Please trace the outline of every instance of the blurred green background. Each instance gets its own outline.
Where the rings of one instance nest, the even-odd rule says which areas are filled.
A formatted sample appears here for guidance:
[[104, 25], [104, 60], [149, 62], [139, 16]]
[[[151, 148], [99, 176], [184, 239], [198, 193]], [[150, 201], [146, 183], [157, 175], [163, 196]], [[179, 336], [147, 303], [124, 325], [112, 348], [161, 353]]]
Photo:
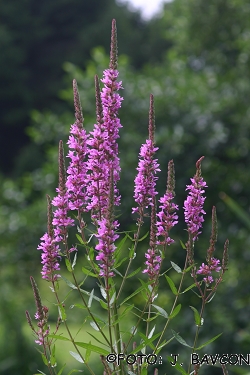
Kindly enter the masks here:
[[[250, 179], [250, 3], [246, 0], [176, 0], [165, 4], [162, 15], [145, 22], [138, 13], [129, 11], [126, 5], [116, 4], [114, 0], [13, 0], [1, 3], [0, 22], [0, 119], [1, 126], [0, 147], [0, 255], [1, 259], [0, 308], [0, 375], [28, 375], [44, 369], [40, 355], [34, 348], [32, 335], [26, 322], [24, 312], [27, 308], [33, 316], [35, 309], [29, 276], [33, 274], [41, 288], [43, 301], [48, 304], [53, 302], [47, 284], [40, 279], [40, 254], [36, 249], [40, 238], [46, 230], [46, 193], [54, 197], [57, 184], [57, 149], [60, 138], [66, 143], [70, 126], [74, 121], [72, 79], [77, 78], [80, 92], [86, 129], [91, 130], [95, 121], [94, 74], [102, 75], [102, 70], [108, 67], [111, 22], [114, 17], [117, 21], [120, 77], [123, 82], [123, 101], [120, 116], [123, 127], [119, 144], [122, 169], [120, 188], [122, 199], [121, 228], [128, 230], [135, 227], [130, 208], [133, 204], [133, 182], [136, 171], [138, 152], [147, 135], [149, 95], [154, 93], [156, 116], [156, 140], [161, 171], [157, 187], [160, 195], [164, 193], [167, 174], [167, 162], [174, 158], [176, 173], [176, 201], [180, 207], [180, 223], [173, 233], [176, 242], [165, 259], [167, 269], [170, 259], [182, 267], [185, 255], [179, 244], [179, 240], [186, 241], [182, 208], [185, 197], [185, 187], [195, 172], [195, 163], [201, 156], [205, 156], [202, 167], [203, 176], [208, 185], [205, 207], [207, 214], [203, 233], [196, 247], [196, 262], [204, 262], [209, 239], [212, 205], [217, 207], [219, 233], [216, 257], [221, 258], [224, 241], [228, 238], [230, 242], [230, 261], [229, 270], [213, 301], [206, 307], [204, 327], [201, 332], [202, 342], [221, 332], [222, 336], [207, 349], [207, 353], [249, 353], [250, 343], [250, 281], [249, 189]], [[199, 306], [197, 299], [191, 291], [182, 301], [188, 311], [182, 313], [176, 323], [176, 329], [191, 345], [194, 333], [193, 314], [188, 305]], [[163, 286], [161, 304], [166, 311], [173, 298], [168, 287]], [[186, 353], [187, 349], [174, 342], [163, 354]], [[250, 374], [250, 366], [231, 366], [229, 374]], [[221, 369], [204, 366], [200, 374], [222, 374]], [[137, 257], [135, 269], [144, 262], [145, 243]], [[67, 347], [62, 347], [59, 355], [62, 361]], [[133, 286], [129, 285], [125, 293], [133, 292]], [[158, 373], [165, 374], [163, 364]], [[225, 200], [225, 192], [233, 201]], [[171, 367], [169, 374], [178, 373]], [[102, 374], [99, 366], [97, 373]]]

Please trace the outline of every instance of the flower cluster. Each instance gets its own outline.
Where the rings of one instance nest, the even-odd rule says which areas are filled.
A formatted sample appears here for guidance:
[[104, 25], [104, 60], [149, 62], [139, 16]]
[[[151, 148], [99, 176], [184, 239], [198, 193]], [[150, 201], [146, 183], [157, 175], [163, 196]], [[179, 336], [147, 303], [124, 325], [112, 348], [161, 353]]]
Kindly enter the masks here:
[[115, 233], [115, 231], [119, 225], [117, 221], [115, 221], [112, 224], [109, 219], [103, 218], [99, 223], [98, 232], [95, 236], [99, 239], [99, 243], [95, 247], [98, 252], [96, 259], [100, 261], [100, 276], [105, 277], [106, 280], [109, 277], [113, 277], [114, 275], [113, 271], [111, 271], [114, 262], [113, 255], [116, 248], [114, 244], [115, 240], [119, 238], [119, 235]]
[[89, 149], [89, 157], [87, 162], [88, 176], [88, 180], [87, 193], [89, 201], [87, 208], [92, 211], [92, 218], [96, 218], [100, 220], [105, 213], [108, 207], [109, 186], [111, 178], [113, 179], [114, 189], [114, 204], [119, 205], [120, 199], [116, 185], [119, 179], [120, 171], [117, 140], [119, 136], [118, 133], [121, 126], [119, 118], [117, 117], [118, 109], [120, 108], [122, 99], [119, 94], [115, 92], [121, 88], [121, 82], [116, 82], [118, 75], [118, 71], [114, 71], [110, 69], [104, 71], [104, 88], [100, 94], [99, 81], [96, 78], [96, 95], [97, 117], [97, 124], [95, 124], [93, 132], [90, 132], [90, 137], [87, 142]]
[[145, 254], [146, 260], [145, 264], [147, 267], [146, 269], [141, 272], [143, 273], [147, 273], [149, 277], [150, 280], [155, 280], [159, 272], [162, 259], [160, 255], [156, 255], [155, 249], [148, 249], [146, 253]]
[[154, 159], [154, 155], [158, 148], [154, 146], [152, 140], [148, 139], [145, 144], [142, 145], [140, 151], [140, 158], [139, 163], [137, 169], [138, 173], [135, 179], [135, 184], [134, 195], [135, 201], [139, 206], [132, 209], [132, 213], [139, 212], [145, 208], [153, 205], [153, 199], [157, 194], [155, 188], [157, 179], [156, 172], [160, 171], [159, 166], [156, 159]]
[[205, 192], [204, 188], [207, 187], [206, 183], [201, 176], [201, 163], [203, 157], [197, 161], [196, 166], [197, 170], [194, 178], [191, 178], [191, 184], [186, 186], [186, 190], [189, 190], [189, 194], [187, 198], [184, 203], [184, 211], [185, 221], [187, 225], [188, 232], [191, 236], [193, 240], [196, 240], [201, 232], [199, 231], [204, 221], [203, 215], [205, 214], [203, 207], [205, 198], [202, 194]]
[[60, 270], [60, 266], [58, 262], [59, 252], [59, 245], [56, 245], [54, 238], [52, 237], [47, 233], [45, 233], [41, 238], [41, 242], [37, 249], [42, 251], [42, 256], [41, 254], [42, 262], [41, 260], [42, 266], [43, 264], [41, 275], [42, 273], [42, 278], [53, 282], [57, 280], [59, 276], [58, 274], [55, 274], [55, 271], [59, 271]]
[[220, 272], [221, 268], [219, 265], [221, 261], [215, 258], [211, 258], [211, 259], [208, 265], [205, 265], [203, 262], [202, 264], [197, 272], [197, 274], [205, 275], [206, 277], [203, 278], [203, 279], [207, 285], [213, 282], [213, 277], [211, 276], [212, 272], [212, 271], [219, 272]]
[[169, 232], [172, 227], [178, 223], [178, 214], [177, 216], [175, 210], [178, 210], [178, 205], [174, 204], [172, 201], [174, 197], [174, 193], [172, 192], [166, 192], [163, 197], [160, 198], [159, 201], [161, 204], [159, 207], [161, 210], [157, 215], [159, 219], [156, 224], [157, 226], [157, 236], [163, 236], [164, 238], [162, 241], [158, 240], [157, 243], [159, 245], [169, 245], [175, 241], [169, 237]]
[[67, 175], [68, 173], [66, 184], [68, 195], [69, 203], [68, 205], [70, 210], [85, 210], [86, 202], [86, 181], [87, 177], [86, 158], [88, 151], [87, 146], [87, 142], [88, 136], [85, 129], [83, 127], [83, 120], [81, 107], [79, 95], [76, 82], [74, 79], [73, 84], [74, 99], [75, 109], [75, 116], [76, 120], [74, 124], [71, 126], [69, 139], [67, 143], [71, 150], [67, 156], [71, 161], [67, 170]]

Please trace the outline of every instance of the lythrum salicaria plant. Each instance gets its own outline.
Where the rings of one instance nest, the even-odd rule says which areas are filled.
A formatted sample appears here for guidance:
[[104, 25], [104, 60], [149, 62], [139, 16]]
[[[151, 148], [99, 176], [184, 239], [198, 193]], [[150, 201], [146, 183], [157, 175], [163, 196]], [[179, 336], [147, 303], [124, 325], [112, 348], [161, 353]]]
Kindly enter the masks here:
[[[212, 228], [210, 242], [206, 255], [206, 260], [198, 267], [195, 261], [195, 245], [201, 233], [205, 214], [204, 207], [206, 183], [201, 174], [202, 157], [196, 162], [196, 172], [186, 187], [187, 197], [184, 203], [184, 216], [187, 229], [187, 239], [180, 245], [186, 252], [186, 260], [182, 266], [172, 262], [170, 268], [163, 272], [163, 262], [167, 261], [168, 249], [174, 241], [171, 235], [171, 229], [178, 224], [178, 206], [175, 202], [175, 175], [173, 159], [168, 164], [166, 191], [159, 199], [156, 188], [160, 167], [156, 157], [154, 99], [150, 94], [148, 137], [141, 147], [137, 171], [134, 182], [134, 204], [132, 210], [135, 220], [135, 229], [133, 233], [124, 231], [120, 227], [118, 209], [122, 198], [119, 192], [120, 168], [118, 145], [119, 131], [122, 127], [118, 115], [123, 100], [118, 91], [123, 87], [118, 78], [116, 22], [112, 21], [110, 61], [109, 68], [104, 71], [100, 89], [99, 78], [95, 76], [96, 104], [96, 123], [92, 132], [88, 134], [84, 128], [82, 111], [76, 80], [73, 83], [75, 122], [71, 127], [67, 144], [69, 149], [67, 156], [69, 162], [66, 170], [63, 143], [59, 142], [59, 182], [55, 198], [47, 197], [47, 232], [42, 236], [38, 249], [41, 253], [42, 278], [49, 283], [58, 312], [57, 322], [52, 329], [49, 323], [49, 308], [43, 304], [37, 285], [33, 277], [30, 278], [36, 305], [35, 324], [26, 310], [26, 316], [49, 374], [60, 375], [65, 371], [65, 365], [59, 369], [57, 364], [56, 345], [60, 340], [72, 344], [72, 349], [69, 353], [79, 364], [77, 369], [71, 369], [68, 373], [84, 371], [92, 375], [96, 374], [91, 365], [91, 358], [98, 358], [104, 375], [125, 375], [165, 374], [167, 370], [161, 355], [173, 339], [188, 349], [191, 356], [216, 339], [219, 335], [204, 343], [198, 339], [206, 305], [211, 300], [223, 278], [228, 262], [228, 241], [226, 241], [221, 262], [214, 253], [217, 235], [216, 210], [212, 208]], [[189, 292], [192, 288], [200, 300], [200, 311], [192, 307], [196, 329], [195, 337], [190, 345], [174, 330], [168, 331], [170, 323], [178, 314], [182, 314], [181, 295]], [[172, 370], [185, 374], [199, 374], [200, 364], [190, 362], [186, 369], [178, 363], [177, 356], [168, 357]], [[160, 306], [157, 301], [161, 283], [171, 290], [174, 296], [172, 306]], [[71, 327], [73, 313], [82, 315], [77, 335]], [[124, 284], [133, 280], [134, 290], [130, 295], [124, 295]], [[187, 273], [192, 275], [192, 284], [184, 290], [183, 281]], [[89, 278], [96, 279], [92, 291], [85, 287]], [[178, 287], [171, 277], [171, 272], [176, 272], [180, 275]], [[142, 229], [150, 220], [149, 235], [142, 236]], [[140, 259], [141, 267], [135, 270], [132, 263], [136, 256]], [[140, 248], [143, 237], [148, 243], [146, 251]], [[61, 265], [65, 262], [69, 277], [61, 270]], [[72, 245], [72, 233], [74, 229], [77, 243]], [[88, 334], [84, 328], [90, 324], [93, 332]], [[74, 304], [68, 302], [69, 296], [74, 299]], [[61, 286], [65, 281], [68, 292]], [[227, 374], [224, 364], [221, 372]], [[79, 276], [79, 266], [83, 272]], [[96, 313], [97, 308], [103, 312]], [[68, 353], [64, 352], [65, 360]]]

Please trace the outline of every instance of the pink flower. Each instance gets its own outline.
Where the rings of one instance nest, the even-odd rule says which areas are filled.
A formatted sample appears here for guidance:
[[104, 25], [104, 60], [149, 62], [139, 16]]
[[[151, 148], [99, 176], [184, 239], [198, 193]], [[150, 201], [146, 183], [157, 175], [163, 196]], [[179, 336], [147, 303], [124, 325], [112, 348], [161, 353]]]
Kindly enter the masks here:
[[199, 231], [204, 221], [203, 215], [205, 214], [203, 207], [205, 198], [202, 194], [205, 192], [204, 188], [207, 187], [206, 183], [201, 176], [200, 164], [203, 157], [196, 162], [197, 171], [194, 177], [195, 178], [191, 178], [191, 184], [186, 186], [186, 190], [189, 190], [189, 194], [187, 198], [184, 203], [184, 210], [185, 222], [186, 222], [189, 234], [191, 235], [193, 240], [196, 240], [201, 232]]
[[157, 255], [155, 249], [148, 249], [146, 253], [145, 254], [145, 258], [146, 256], [147, 260], [145, 263], [147, 267], [146, 269], [141, 272], [143, 273], [147, 273], [149, 277], [150, 280], [155, 280], [159, 272], [160, 267], [162, 259], [161, 260], [161, 256]]
[[100, 220], [105, 213], [108, 207], [108, 199], [110, 187], [109, 186], [112, 179], [113, 187], [113, 195], [114, 205], [120, 205], [120, 198], [116, 183], [120, 180], [120, 166], [118, 154], [118, 145], [117, 140], [119, 137], [119, 130], [122, 126], [118, 117], [118, 110], [121, 106], [122, 98], [116, 91], [122, 88], [122, 83], [117, 81], [118, 75], [118, 71], [113, 69], [108, 69], [104, 71], [104, 77], [102, 80], [104, 87], [99, 97], [99, 84], [96, 80], [96, 89], [98, 120], [94, 127], [94, 131], [90, 133], [90, 137], [87, 142], [89, 147], [88, 172], [88, 183], [87, 192], [89, 200], [88, 209], [92, 211], [92, 217]]
[[197, 274], [206, 275], [204, 276], [207, 276], [202, 279], [207, 283], [205, 284], [209, 284], [213, 282], [213, 277], [211, 276], [212, 272], [212, 271], [219, 272], [220, 272], [221, 268], [219, 265], [221, 261], [215, 258], [211, 258], [211, 259], [208, 265], [205, 265], [203, 262], [202, 264], [197, 272]]
[[140, 151], [140, 158], [139, 163], [137, 169], [138, 173], [135, 179], [135, 183], [134, 194], [135, 201], [138, 205], [138, 207], [132, 208], [132, 213], [143, 211], [145, 207], [146, 208], [153, 205], [153, 198], [158, 194], [155, 188], [158, 177], [156, 177], [156, 172], [160, 171], [159, 166], [156, 159], [154, 159], [154, 155], [158, 148], [154, 146], [152, 139], [147, 139], [145, 144], [142, 145]]
[[159, 219], [156, 224], [157, 226], [157, 236], [162, 236], [165, 238], [161, 241], [157, 241], [158, 246], [159, 245], [169, 245], [175, 241], [169, 237], [169, 232], [173, 226], [177, 224], [178, 222], [178, 216], [174, 210], [178, 210], [178, 205], [174, 204], [172, 201], [174, 197], [174, 193], [168, 191], [164, 194], [165, 195], [158, 200], [162, 204], [159, 206], [161, 210], [157, 215]]
[[76, 123], [71, 126], [70, 134], [71, 134], [67, 143], [71, 149], [67, 156], [71, 161], [67, 170], [67, 175], [68, 173], [66, 184], [68, 195], [68, 208], [71, 210], [76, 210], [85, 211], [87, 197], [86, 192], [87, 171], [86, 164], [86, 156], [88, 152], [87, 147], [87, 142], [88, 136], [84, 128], [76, 125]]
[[43, 265], [41, 275], [42, 273], [42, 278], [52, 282], [57, 280], [60, 275], [58, 275], [54, 272], [60, 270], [60, 267], [58, 262], [59, 252], [59, 246], [55, 244], [55, 240], [52, 239], [46, 232], [41, 238], [41, 242], [37, 249], [42, 250], [42, 254], [41, 256], [42, 260], [41, 262]]
[[100, 272], [100, 276], [106, 277], [112, 277], [115, 275], [111, 269], [114, 263], [113, 255], [115, 251], [116, 247], [114, 244], [115, 240], [119, 238], [119, 235], [115, 233], [115, 231], [119, 225], [117, 221], [114, 221], [111, 225], [109, 220], [105, 218], [98, 222], [99, 227], [98, 228], [98, 232], [96, 236], [99, 240], [99, 242], [94, 249], [98, 250], [98, 254], [95, 258], [100, 261], [100, 265], [101, 269]]

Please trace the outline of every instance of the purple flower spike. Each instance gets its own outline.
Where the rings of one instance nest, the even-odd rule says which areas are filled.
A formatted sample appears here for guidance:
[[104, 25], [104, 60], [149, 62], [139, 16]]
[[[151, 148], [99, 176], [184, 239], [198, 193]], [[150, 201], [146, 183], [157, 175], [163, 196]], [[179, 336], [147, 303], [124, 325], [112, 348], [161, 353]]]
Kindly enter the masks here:
[[162, 261], [161, 256], [157, 255], [156, 256], [156, 251], [153, 249], [148, 249], [146, 253], [145, 254], [145, 258], [146, 256], [147, 260], [145, 263], [147, 267], [146, 269], [141, 272], [143, 273], [147, 273], [149, 277], [150, 280], [156, 280], [157, 276], [159, 273], [160, 266]]
[[60, 270], [60, 267], [58, 261], [60, 257], [59, 254], [59, 245], [56, 245], [56, 241], [53, 227], [52, 222], [53, 217], [52, 210], [51, 199], [47, 194], [47, 215], [48, 221], [47, 225], [48, 231], [41, 238], [41, 242], [37, 249], [43, 251], [41, 256], [42, 260], [41, 262], [43, 266], [41, 274], [42, 274], [42, 278], [52, 282], [56, 281], [60, 276], [54, 272]]
[[52, 200], [52, 204], [57, 208], [53, 214], [53, 218], [52, 223], [55, 227], [54, 233], [55, 237], [55, 241], [58, 242], [65, 241], [65, 237], [67, 236], [67, 226], [74, 226], [74, 220], [67, 216], [69, 209], [69, 197], [68, 192], [66, 188], [66, 183], [65, 168], [64, 159], [63, 144], [61, 140], [59, 143], [59, 186], [56, 190], [59, 195]]
[[187, 225], [188, 232], [191, 236], [194, 242], [198, 237], [201, 232], [199, 231], [204, 221], [203, 215], [205, 214], [203, 207], [205, 198], [202, 194], [205, 192], [204, 188], [207, 187], [206, 183], [201, 176], [201, 162], [204, 156], [197, 161], [196, 166], [197, 170], [194, 178], [191, 178], [191, 184], [187, 185], [186, 190], [189, 190], [189, 194], [187, 198], [184, 203], [184, 211], [185, 221]]
[[73, 84], [74, 97], [75, 111], [76, 122], [71, 126], [69, 139], [67, 143], [71, 150], [68, 154], [67, 157], [71, 160], [67, 172], [68, 176], [67, 177], [66, 185], [68, 193], [69, 204], [68, 205], [70, 210], [75, 210], [86, 211], [86, 182], [87, 176], [86, 157], [88, 153], [87, 144], [88, 135], [83, 127], [83, 120], [80, 99], [77, 87], [76, 81], [74, 79]]
[[114, 205], [120, 205], [120, 199], [119, 192], [117, 188], [117, 183], [120, 178], [120, 164], [118, 154], [118, 145], [117, 140], [119, 137], [119, 130], [122, 126], [118, 117], [118, 111], [121, 106], [123, 98], [116, 92], [122, 88], [122, 82], [117, 81], [119, 73], [117, 69], [117, 56], [116, 27], [114, 19], [112, 25], [110, 64], [109, 69], [105, 70], [103, 74], [103, 78], [101, 81], [105, 84], [101, 92], [100, 91], [97, 75], [95, 80], [96, 92], [96, 106], [97, 122], [94, 126], [94, 131], [90, 133], [90, 137], [87, 143], [90, 147], [88, 165], [88, 183], [87, 192], [89, 200], [87, 208], [92, 211], [92, 218], [95, 220], [101, 220], [105, 215], [109, 205], [109, 185], [112, 174], [113, 184], [113, 201]]
[[42, 257], [41, 255], [42, 260], [41, 262], [43, 266], [41, 274], [42, 274], [42, 278], [53, 282], [57, 280], [60, 276], [56, 274], [55, 275], [55, 271], [61, 270], [58, 262], [59, 250], [59, 246], [55, 244], [55, 240], [48, 235], [48, 233], [45, 233], [41, 238], [41, 242], [37, 249], [42, 251]]
[[137, 169], [138, 173], [135, 179], [134, 197], [138, 207], [132, 208], [132, 213], [138, 212], [141, 218], [144, 216], [144, 209], [154, 205], [153, 201], [154, 197], [158, 194], [155, 188], [158, 178], [156, 174], [160, 169], [156, 159], [154, 159], [155, 152], [158, 150], [158, 147], [154, 147], [154, 114], [153, 99], [153, 95], [151, 95], [150, 100], [149, 123], [149, 139], [146, 140], [146, 143], [141, 146], [139, 157], [140, 156], [139, 163]]
[[114, 263], [113, 254], [116, 248], [114, 244], [115, 240], [120, 237], [115, 232], [119, 225], [117, 221], [114, 221], [111, 225], [109, 219], [105, 218], [98, 222], [99, 226], [98, 228], [98, 232], [95, 236], [99, 239], [99, 243], [95, 247], [99, 252], [95, 259], [100, 260], [100, 265], [101, 269], [100, 272], [100, 276], [107, 278], [112, 277], [115, 275], [111, 269]]
[[178, 214], [177, 216], [175, 210], [178, 210], [178, 205], [174, 204], [172, 201], [174, 197], [174, 194], [170, 192], [166, 192], [166, 193], [163, 197], [158, 200], [162, 204], [159, 206], [161, 210], [157, 215], [159, 219], [159, 220], [156, 224], [158, 229], [157, 236], [163, 236], [165, 240], [159, 241], [157, 241], [157, 244], [162, 245], [169, 245], [175, 241], [169, 237], [169, 232], [172, 227], [178, 223]]

